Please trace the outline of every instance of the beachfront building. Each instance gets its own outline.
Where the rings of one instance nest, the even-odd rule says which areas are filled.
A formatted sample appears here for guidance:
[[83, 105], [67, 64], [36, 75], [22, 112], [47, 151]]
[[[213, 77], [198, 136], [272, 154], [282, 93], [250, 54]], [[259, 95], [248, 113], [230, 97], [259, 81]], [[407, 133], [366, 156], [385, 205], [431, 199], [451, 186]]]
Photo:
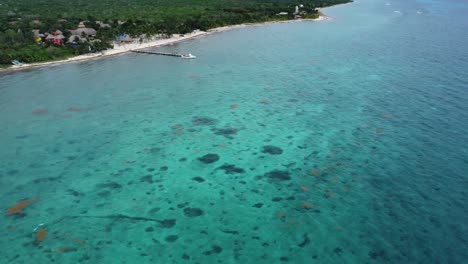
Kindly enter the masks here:
[[300, 9], [305, 7], [304, 6], [303, 4], [298, 5], [300, 6], [295, 6], [295, 10], [293, 14], [295, 19], [301, 19], [305, 17], [306, 15], [307, 17], [307, 12], [303, 10]]
[[46, 43], [57, 45], [63, 45], [63, 44], [66, 39], [66, 37], [64, 36], [62, 31], [58, 30], [57, 30], [52, 33], [45, 32], [44, 34], [40, 33], [40, 29], [34, 29], [30, 32], [32, 32], [33, 38], [34, 40], [37, 44]]
[[133, 38], [131, 37], [129, 36], [131, 35], [125, 34], [120, 34], [116, 36], [116, 42], [120, 43], [121, 44], [130, 43], [134, 42]]
[[83, 21], [81, 22], [79, 22], [77, 29], [73, 29], [67, 30], [73, 35], [77, 35], [87, 37], [95, 37], [97, 33], [97, 31], [93, 28], [87, 28], [84, 23]]
[[32, 32], [34, 38], [41, 37], [40, 30], [38, 29], [34, 29], [30, 32]]
[[87, 38], [82, 38], [81, 36], [77, 35], [71, 35], [68, 39], [67, 43], [76, 44], [78, 44], [84, 42], [88, 41], [85, 39]]
[[73, 35], [68, 38], [67, 43], [68, 46], [75, 49], [79, 47], [79, 45], [87, 41], [87, 39], [82, 37], [78, 35]]
[[44, 34], [41, 34], [39, 29], [33, 29], [32, 32], [34, 40], [37, 44], [41, 44], [43, 40], [42, 39], [44, 36]]
[[[59, 45], [63, 45], [63, 42], [65, 38], [61, 32], [62, 31], [57, 31], [52, 34], [47, 34], [47, 36], [45, 38], [46, 42], [51, 43], [49, 44]], [[60, 33], [57, 33], [58, 32]]]
[[68, 30], [70, 31], [72, 35], [78, 35], [83, 36], [83, 35], [87, 37], [95, 37], [97, 33], [95, 29], [91, 28], [81, 27], [78, 28], [73, 30]]

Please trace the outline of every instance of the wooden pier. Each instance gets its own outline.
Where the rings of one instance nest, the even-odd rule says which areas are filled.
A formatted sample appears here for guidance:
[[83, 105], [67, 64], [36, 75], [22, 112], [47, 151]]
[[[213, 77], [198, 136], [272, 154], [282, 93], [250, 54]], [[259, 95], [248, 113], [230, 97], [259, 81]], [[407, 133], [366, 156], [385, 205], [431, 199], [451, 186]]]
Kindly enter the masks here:
[[131, 50], [131, 52], [147, 54], [159, 55], [166, 56], [179, 57], [183, 57], [183, 55], [182, 54], [172, 53], [155, 52], [149, 51], [133, 50]]

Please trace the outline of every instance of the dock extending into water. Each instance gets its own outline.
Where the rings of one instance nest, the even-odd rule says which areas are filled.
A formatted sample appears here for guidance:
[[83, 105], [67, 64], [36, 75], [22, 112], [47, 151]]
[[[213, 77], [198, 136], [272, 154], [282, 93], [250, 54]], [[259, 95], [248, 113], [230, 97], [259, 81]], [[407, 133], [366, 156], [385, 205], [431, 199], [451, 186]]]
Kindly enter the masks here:
[[179, 57], [183, 57], [183, 55], [182, 54], [172, 53], [157, 52], [149, 51], [133, 50], [131, 50], [131, 52], [147, 54], [159, 55], [166, 56]]

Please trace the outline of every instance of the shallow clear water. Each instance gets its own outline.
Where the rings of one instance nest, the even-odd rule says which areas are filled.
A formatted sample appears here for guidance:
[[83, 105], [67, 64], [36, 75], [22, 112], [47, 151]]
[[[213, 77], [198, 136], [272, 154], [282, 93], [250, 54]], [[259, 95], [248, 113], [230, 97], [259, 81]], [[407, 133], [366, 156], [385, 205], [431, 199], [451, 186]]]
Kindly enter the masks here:
[[325, 12], [335, 19], [324, 22], [303, 22], [246, 27], [165, 47], [160, 50], [191, 52], [199, 57], [195, 60], [182, 60], [166, 57], [131, 54], [105, 59], [0, 75], [0, 203], [5, 213], [0, 215], [0, 263], [112, 263], [464, 263], [468, 257], [468, 200], [467, 196], [468, 142], [468, 5], [463, 1], [383, 1], [362, 0], [355, 3], [331, 8]]

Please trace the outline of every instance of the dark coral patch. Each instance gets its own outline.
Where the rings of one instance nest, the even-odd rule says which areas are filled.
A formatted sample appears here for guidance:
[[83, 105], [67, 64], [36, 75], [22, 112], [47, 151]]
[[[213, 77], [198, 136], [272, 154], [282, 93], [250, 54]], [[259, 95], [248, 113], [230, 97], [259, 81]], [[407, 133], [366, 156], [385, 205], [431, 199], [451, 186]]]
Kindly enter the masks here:
[[214, 162], [218, 161], [220, 157], [218, 156], [220, 155], [210, 153], [208, 154], [207, 154], [197, 159], [200, 161], [206, 164], [214, 163]]
[[226, 174], [233, 174], [240, 173], [244, 173], [245, 171], [244, 169], [235, 167], [235, 165], [229, 164], [225, 164], [217, 168], [218, 169], [224, 170]]
[[310, 240], [307, 234], [304, 234], [303, 237], [303, 241], [297, 246], [302, 247], [304, 247], [309, 244], [310, 244]]
[[291, 178], [289, 172], [285, 171], [277, 170], [273, 170], [273, 171], [266, 173], [265, 172], [265, 177], [269, 178], [271, 180], [282, 181], [291, 180]]
[[188, 206], [188, 202], [184, 202], [186, 203], [181, 203], [176, 206], [179, 208], [183, 208], [187, 206]]
[[192, 208], [188, 207], [183, 210], [185, 216], [190, 217], [196, 217], [200, 216], [204, 214], [203, 210], [202, 210], [198, 208]]
[[205, 181], [205, 179], [201, 177], [197, 176], [198, 177], [193, 177], [192, 180], [193, 180], [200, 183]]
[[176, 220], [174, 219], [166, 219], [158, 222], [160, 223], [160, 224], [162, 228], [171, 228], [176, 225]]
[[109, 191], [103, 191], [96, 194], [99, 196], [105, 198], [110, 196], [111, 194], [111, 192]]
[[11, 176], [15, 175], [19, 173], [19, 170], [14, 169], [12, 170], [7, 171], [7, 174]]
[[221, 230], [222, 232], [227, 234], [238, 235], [239, 233], [239, 231], [233, 230]]
[[337, 255], [341, 255], [343, 251], [342, 248], [338, 247], [337, 247], [332, 251]]
[[162, 149], [155, 147], [151, 147], [153, 148], [145, 149], [145, 152], [152, 153], [158, 152], [158, 151]]
[[212, 246], [211, 250], [210, 250], [203, 252], [203, 254], [208, 256], [209, 255], [213, 254], [217, 254], [221, 253], [223, 249], [222, 248], [222, 247], [215, 245], [213, 246]]
[[375, 260], [376, 259], [382, 258], [385, 259], [386, 257], [386, 252], [383, 250], [373, 250], [368, 253], [369, 257]]
[[108, 182], [110, 183], [97, 184], [96, 187], [101, 188], [118, 189], [122, 188], [122, 185], [118, 184], [120, 183], [112, 182]]
[[170, 235], [166, 237], [165, 240], [167, 242], [171, 242], [169, 243], [175, 242], [178, 238], [178, 236], [176, 235]]
[[262, 151], [263, 153], [267, 153], [273, 155], [279, 155], [283, 153], [283, 150], [281, 148], [270, 145], [266, 145], [268, 146], [263, 146]]
[[206, 117], [194, 117], [193, 121], [192, 121], [194, 125], [215, 125], [217, 121], [217, 120], [212, 118]]
[[216, 135], [226, 136], [225, 137], [232, 139], [232, 136], [238, 133], [238, 129], [234, 128], [226, 128], [218, 129], [220, 128], [216, 128], [211, 130], [215, 132], [213, 133]]
[[147, 175], [145, 176], [144, 176], [140, 178], [140, 182], [154, 183], [153, 182], [152, 175]]
[[223, 249], [219, 246], [215, 246], [217, 245], [213, 246], [212, 245], [212, 249], [214, 253], [221, 253]]

